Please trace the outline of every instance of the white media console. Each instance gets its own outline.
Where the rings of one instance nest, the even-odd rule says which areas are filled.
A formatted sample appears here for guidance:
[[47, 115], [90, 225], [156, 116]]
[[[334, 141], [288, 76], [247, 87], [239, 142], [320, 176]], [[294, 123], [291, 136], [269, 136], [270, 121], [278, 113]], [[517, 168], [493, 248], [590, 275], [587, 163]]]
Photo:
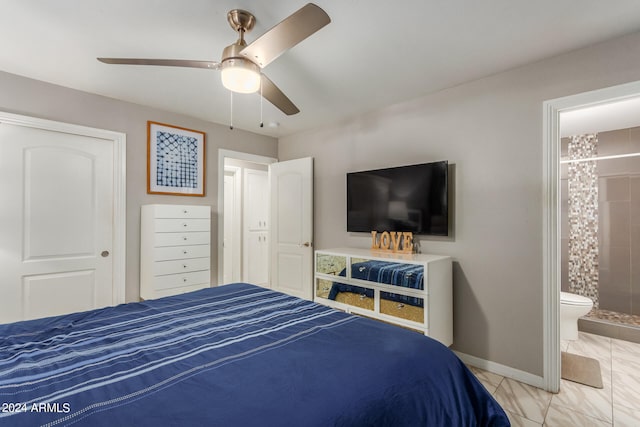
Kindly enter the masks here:
[[395, 253], [353, 248], [336, 248], [338, 249], [316, 250], [315, 256], [314, 301], [348, 312], [395, 324], [419, 331], [449, 346], [453, 343], [452, 274], [452, 261], [450, 257], [440, 255]]

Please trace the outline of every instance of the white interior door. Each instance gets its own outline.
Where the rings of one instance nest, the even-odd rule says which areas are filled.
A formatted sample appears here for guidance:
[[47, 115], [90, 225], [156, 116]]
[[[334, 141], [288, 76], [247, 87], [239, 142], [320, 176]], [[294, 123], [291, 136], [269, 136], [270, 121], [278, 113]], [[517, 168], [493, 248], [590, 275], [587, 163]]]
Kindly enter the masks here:
[[271, 241], [271, 288], [280, 291], [309, 300], [313, 299], [313, 245], [312, 241], [313, 233], [313, 158], [302, 158], [269, 165]]
[[114, 220], [114, 145], [102, 138], [0, 122], [0, 323], [9, 322], [91, 309], [124, 301], [124, 295], [115, 291], [113, 274]]

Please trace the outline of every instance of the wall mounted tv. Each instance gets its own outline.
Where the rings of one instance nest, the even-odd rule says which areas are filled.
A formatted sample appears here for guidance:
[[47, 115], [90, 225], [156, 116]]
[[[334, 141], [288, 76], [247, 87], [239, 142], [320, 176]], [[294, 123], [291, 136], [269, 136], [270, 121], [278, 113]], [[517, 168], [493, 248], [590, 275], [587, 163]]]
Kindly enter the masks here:
[[382, 169], [347, 173], [347, 232], [391, 231], [409, 231], [416, 234], [448, 236], [448, 161], [427, 163]]

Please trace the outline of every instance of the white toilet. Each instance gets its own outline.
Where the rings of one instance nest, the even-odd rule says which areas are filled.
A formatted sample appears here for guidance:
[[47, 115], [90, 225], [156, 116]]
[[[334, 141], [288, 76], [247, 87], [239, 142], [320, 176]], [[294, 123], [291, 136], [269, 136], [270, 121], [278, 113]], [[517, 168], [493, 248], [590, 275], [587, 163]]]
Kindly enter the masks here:
[[560, 299], [560, 338], [563, 340], [578, 340], [578, 318], [587, 314], [593, 308], [593, 302], [590, 298], [583, 296], [567, 292], [561, 292]]

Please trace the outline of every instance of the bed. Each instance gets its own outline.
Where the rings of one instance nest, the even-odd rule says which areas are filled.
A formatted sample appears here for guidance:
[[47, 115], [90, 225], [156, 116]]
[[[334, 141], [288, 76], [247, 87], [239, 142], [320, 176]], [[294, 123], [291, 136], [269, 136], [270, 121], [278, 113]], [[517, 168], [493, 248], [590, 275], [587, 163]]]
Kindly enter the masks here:
[[458, 358], [447, 347], [423, 335], [388, 324], [348, 314], [318, 304], [248, 284], [237, 283], [169, 297], [67, 315], [0, 325], [0, 425], [181, 426], [509, 426], [504, 411]]

